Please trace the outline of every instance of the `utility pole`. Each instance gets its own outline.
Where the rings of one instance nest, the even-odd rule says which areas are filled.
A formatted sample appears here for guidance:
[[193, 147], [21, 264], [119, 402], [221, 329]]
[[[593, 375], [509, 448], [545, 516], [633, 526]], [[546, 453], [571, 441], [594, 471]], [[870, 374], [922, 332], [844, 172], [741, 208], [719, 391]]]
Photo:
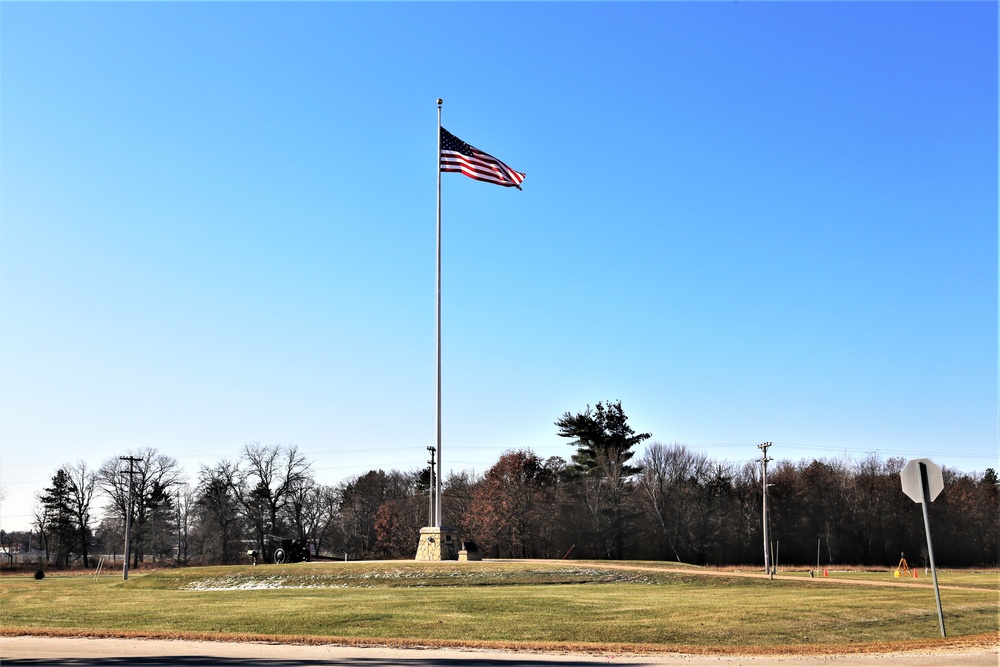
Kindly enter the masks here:
[[177, 548], [176, 563], [179, 567], [182, 563], [181, 551], [183, 538], [182, 535], [182, 522], [181, 499], [181, 493], [179, 488], [176, 493], [177, 503]]
[[436, 448], [428, 445], [427, 449], [430, 453], [429, 483], [428, 489], [429, 499], [429, 511], [428, 526], [433, 526], [435, 517], [435, 456]]
[[765, 571], [773, 578], [773, 573], [771, 567], [770, 552], [769, 529], [768, 507], [767, 498], [767, 465], [772, 459], [767, 456], [767, 450], [772, 445], [771, 441], [759, 444], [758, 448], [762, 450], [763, 454], [761, 459], [763, 472], [762, 476], [763, 494], [762, 522], [763, 526], [764, 560]]
[[127, 473], [129, 477], [129, 483], [127, 496], [125, 537], [124, 548], [124, 557], [123, 580], [128, 581], [130, 553], [130, 539], [131, 525], [132, 503], [132, 481], [134, 472], [134, 463], [140, 461], [140, 458], [128, 456], [129, 457], [119, 457], [119, 460], [129, 461], [129, 469]]

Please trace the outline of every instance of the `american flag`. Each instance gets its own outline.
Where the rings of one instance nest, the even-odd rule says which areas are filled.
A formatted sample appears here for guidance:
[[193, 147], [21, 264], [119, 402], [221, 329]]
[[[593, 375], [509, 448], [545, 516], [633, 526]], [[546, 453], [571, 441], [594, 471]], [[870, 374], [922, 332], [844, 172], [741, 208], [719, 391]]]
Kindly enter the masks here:
[[515, 171], [496, 158], [462, 141], [442, 127], [440, 131], [440, 171], [445, 172], [460, 172], [473, 179], [484, 181], [507, 187], [515, 187], [520, 190], [520, 183], [525, 179], [525, 174]]

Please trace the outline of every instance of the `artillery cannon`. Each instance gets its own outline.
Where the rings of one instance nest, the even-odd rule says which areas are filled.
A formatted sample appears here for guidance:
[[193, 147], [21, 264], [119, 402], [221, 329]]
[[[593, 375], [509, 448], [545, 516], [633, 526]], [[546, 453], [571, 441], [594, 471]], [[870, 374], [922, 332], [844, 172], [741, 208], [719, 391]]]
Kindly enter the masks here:
[[268, 538], [277, 544], [273, 551], [271, 560], [277, 564], [310, 561], [312, 556], [308, 547], [304, 543], [297, 540], [269, 534]]

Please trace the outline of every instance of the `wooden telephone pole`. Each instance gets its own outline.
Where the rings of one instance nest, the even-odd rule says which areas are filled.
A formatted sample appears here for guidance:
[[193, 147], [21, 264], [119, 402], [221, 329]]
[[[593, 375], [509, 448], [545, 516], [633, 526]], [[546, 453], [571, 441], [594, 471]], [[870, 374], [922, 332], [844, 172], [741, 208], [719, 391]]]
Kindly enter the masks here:
[[767, 456], [767, 450], [772, 445], [771, 441], [759, 444], [758, 448], [762, 450], [763, 454], [761, 461], [763, 470], [762, 477], [763, 499], [762, 515], [765, 571], [773, 578], [773, 573], [770, 554], [770, 545], [769, 524], [767, 494], [768, 485], [767, 480], [767, 465], [772, 459]]
[[129, 563], [131, 555], [130, 548], [131, 519], [132, 511], [132, 477], [134, 473], [134, 463], [142, 459], [135, 457], [128, 456], [118, 458], [121, 460], [129, 462], [129, 468], [127, 472], [129, 479], [126, 507], [126, 524], [125, 529], [124, 552], [123, 580], [127, 581], [129, 572]]

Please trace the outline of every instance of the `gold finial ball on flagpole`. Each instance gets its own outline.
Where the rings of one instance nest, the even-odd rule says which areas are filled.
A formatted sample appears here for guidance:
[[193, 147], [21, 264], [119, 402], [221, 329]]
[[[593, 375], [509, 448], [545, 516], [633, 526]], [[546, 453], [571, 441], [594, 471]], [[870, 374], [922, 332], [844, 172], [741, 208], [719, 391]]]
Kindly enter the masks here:
[[440, 98], [438, 98], [437, 101], [437, 103], [439, 106], [443, 104], [443, 100]]

